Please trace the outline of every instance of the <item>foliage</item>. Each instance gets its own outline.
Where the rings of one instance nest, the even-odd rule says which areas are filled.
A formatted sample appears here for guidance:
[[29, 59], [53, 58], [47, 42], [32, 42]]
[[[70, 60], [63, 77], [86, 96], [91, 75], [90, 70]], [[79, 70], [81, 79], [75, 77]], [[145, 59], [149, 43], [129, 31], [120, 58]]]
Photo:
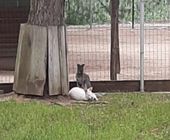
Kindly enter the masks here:
[[[109, 7], [109, 0], [91, 0], [93, 2], [91, 4], [90, 2], [90, 0], [70, 0], [66, 0], [66, 20], [67, 24], [79, 24], [83, 25], [86, 24], [90, 24], [90, 19], [91, 21], [90, 14], [92, 15], [92, 22], [100, 24], [101, 23], [105, 23], [110, 21], [110, 16], [108, 11]], [[166, 20], [169, 18], [168, 13], [168, 0], [146, 0], [145, 3], [145, 20], [148, 21], [152, 21], [159, 20], [157, 21]], [[132, 0], [120, 0], [119, 9], [119, 15], [120, 21], [125, 22], [127, 22], [131, 21], [132, 13]], [[135, 21], [138, 22], [139, 20], [139, 9], [140, 11], [139, 2], [141, 0], [134, 0], [135, 10]], [[90, 3], [91, 5], [92, 6], [92, 10], [90, 12]]]
[[102, 100], [107, 100], [110, 104], [102, 105], [94, 105], [90, 104], [84, 105], [75, 105], [67, 107], [63, 107], [55, 105], [47, 105], [40, 103], [36, 102], [22, 103], [17, 103], [13, 101], [4, 102], [0, 102], [0, 139], [5, 140], [81, 140], [87, 140], [91, 139], [102, 140], [104, 139], [109, 140], [116, 140], [120, 139], [133, 140], [137, 139], [140, 140], [168, 140], [170, 137], [170, 95], [166, 94], [141, 94], [137, 93], [127, 94], [122, 94], [113, 94], [103, 97]]
[[[168, 13], [170, 12], [170, 5], [169, 5], [168, 4], [168, 0], [154, 0], [154, 2], [151, 0], [147, 0], [147, 3], [145, 3], [145, 17], [146, 21], [155, 20], [161, 21], [162, 20], [168, 20], [168, 18], [170, 18]], [[168, 5], [169, 7], [168, 9]]]
[[[92, 20], [93, 23], [102, 23], [107, 22], [110, 18], [110, 17], [106, 8], [107, 7], [109, 6], [109, 0], [104, 0], [104, 6], [102, 5], [101, 4], [99, 0], [66, 0], [66, 23], [71, 24], [82, 24], [80, 25], [89, 24], [91, 21], [89, 20]], [[92, 19], [89, 17], [92, 16]], [[91, 9], [90, 7], [91, 5]]]

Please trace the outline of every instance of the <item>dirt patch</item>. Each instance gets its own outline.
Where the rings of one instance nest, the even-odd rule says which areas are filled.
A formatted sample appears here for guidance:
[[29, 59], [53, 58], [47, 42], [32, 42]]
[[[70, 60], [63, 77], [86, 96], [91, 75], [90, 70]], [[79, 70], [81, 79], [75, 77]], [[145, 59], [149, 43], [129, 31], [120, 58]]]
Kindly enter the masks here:
[[0, 95], [0, 100], [1, 102], [6, 101], [13, 100], [19, 103], [36, 101], [41, 103], [50, 104], [48, 105], [52, 104], [56, 104], [64, 106], [68, 105], [72, 105], [70, 104], [74, 101], [72, 100], [67, 96], [61, 96], [61, 95], [53, 97], [45, 97], [31, 96], [23, 95], [19, 95], [13, 92], [9, 93], [8, 93]]
[[104, 101], [79, 101], [73, 100], [68, 96], [63, 96], [61, 95], [49, 97], [42, 97], [22, 95], [15, 94], [14, 92], [10, 92], [12, 93], [1, 94], [0, 97], [0, 102], [8, 101], [12, 100], [17, 102], [18, 103], [24, 103], [31, 102], [33, 101], [38, 102], [49, 105], [53, 105], [66, 106], [70, 106], [76, 104], [108, 104], [108, 102]]

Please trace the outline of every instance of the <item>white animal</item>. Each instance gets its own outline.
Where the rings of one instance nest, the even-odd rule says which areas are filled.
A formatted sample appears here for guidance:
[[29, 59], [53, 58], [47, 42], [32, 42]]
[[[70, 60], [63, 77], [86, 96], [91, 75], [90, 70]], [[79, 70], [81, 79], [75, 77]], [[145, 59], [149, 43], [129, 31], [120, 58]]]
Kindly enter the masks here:
[[73, 99], [81, 101], [82, 100], [96, 100], [97, 101], [98, 100], [96, 96], [92, 91], [92, 87], [91, 87], [88, 89], [87, 89], [86, 93], [85, 90], [79, 87], [73, 87], [69, 92], [69, 94], [68, 95]]
[[89, 99], [90, 100], [94, 100], [98, 101], [98, 99], [96, 95], [92, 92], [93, 88], [94, 87], [90, 87], [89, 89], [88, 87], [86, 94], [88, 95]]

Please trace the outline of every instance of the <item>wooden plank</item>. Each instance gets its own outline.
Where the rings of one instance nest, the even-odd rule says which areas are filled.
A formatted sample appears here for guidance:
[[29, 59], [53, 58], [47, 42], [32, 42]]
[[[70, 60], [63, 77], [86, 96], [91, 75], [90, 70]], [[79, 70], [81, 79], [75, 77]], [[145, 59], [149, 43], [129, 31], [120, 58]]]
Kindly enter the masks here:
[[61, 76], [61, 80], [62, 90], [62, 94], [64, 95], [68, 94], [69, 87], [68, 72], [67, 56], [66, 39], [65, 41], [66, 37], [65, 32], [65, 27], [63, 26], [59, 26], [59, 33], [58, 31], [59, 35], [58, 33], [59, 37], [59, 46], [60, 54], [59, 52], [60, 56], [60, 60]]
[[[92, 81], [92, 85], [94, 88], [94, 92], [139, 92], [140, 87], [138, 79], [133, 81]], [[145, 83], [145, 91], [148, 92], [165, 92], [170, 91], [170, 80], [146, 80]], [[12, 91], [12, 83], [0, 83], [0, 89], [3, 90], [5, 91], [3, 92], [8, 92]], [[76, 86], [76, 82], [70, 82], [70, 89]], [[109, 87], [110, 86], [112, 87]]]
[[[139, 81], [91, 81], [91, 82], [94, 92], [126, 92], [139, 91]], [[70, 88], [74, 87], [76, 86], [76, 82], [70, 82]]]
[[49, 74], [48, 72], [49, 80], [49, 95], [57, 95], [61, 94], [62, 89], [61, 84], [61, 80], [60, 61], [59, 48], [58, 39], [58, 27], [54, 27], [50, 26], [49, 28], [48, 26], [48, 68]]
[[50, 95], [54, 95], [63, 94], [64, 95], [68, 93], [68, 79], [67, 60], [67, 55], [65, 42], [65, 38], [64, 27], [62, 26], [51, 26], [49, 27], [48, 28], [48, 44], [49, 50], [48, 48], [49, 60], [48, 66], [49, 68], [49, 93]]
[[[137, 80], [129, 81], [93, 81], [91, 82], [94, 90], [94, 92], [133, 92], [140, 91], [140, 82], [141, 81]], [[145, 83], [145, 91], [148, 92], [161, 92], [170, 91], [170, 80], [146, 80]], [[76, 86], [76, 82], [70, 82], [70, 88], [74, 87]]]
[[13, 90], [18, 93], [22, 94], [43, 96], [44, 85], [46, 80], [46, 65], [47, 45], [47, 32], [46, 27], [30, 25], [26, 24], [22, 24], [19, 36], [18, 50], [17, 54], [14, 78], [14, 83]]
[[170, 91], [170, 80], [148, 80], [146, 81], [145, 81], [144, 85], [145, 83], [144, 87], [145, 85], [145, 91], [159, 92], [160, 90], [160, 92], [163, 91]]

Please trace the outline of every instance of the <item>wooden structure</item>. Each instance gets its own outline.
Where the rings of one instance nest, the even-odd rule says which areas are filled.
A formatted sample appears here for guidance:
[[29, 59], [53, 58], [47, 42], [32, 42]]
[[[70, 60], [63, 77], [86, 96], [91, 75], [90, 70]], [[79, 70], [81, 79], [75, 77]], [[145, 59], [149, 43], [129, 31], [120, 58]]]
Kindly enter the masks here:
[[[68, 79], [67, 60], [67, 56], [65, 36], [64, 17], [64, 0], [40, 0], [42, 1], [31, 0], [30, 10], [27, 23], [21, 25], [19, 37], [18, 48], [15, 67], [14, 82], [13, 89], [16, 93], [28, 95], [36, 95], [40, 96], [49, 95], [57, 95], [61, 94], [64, 95], [68, 93]], [[47, 90], [44, 90], [46, 86]]]
[[3, 70], [9, 70], [13, 71], [14, 70], [16, 55], [18, 42], [18, 38], [20, 26], [20, 23], [24, 23], [27, 21], [28, 13], [28, 9], [26, 8], [0, 8], [0, 69]]
[[[20, 33], [19, 37], [17, 57], [16, 59], [15, 76], [13, 90], [20, 94], [37, 95], [41, 96], [43, 95], [46, 78], [48, 83], [49, 89], [48, 91], [50, 95], [67, 94], [68, 90], [68, 80], [66, 56], [65, 39], [65, 31], [63, 26], [61, 27], [50, 26], [48, 27], [41, 27], [36, 25], [22, 24], [20, 29]], [[60, 37], [61, 41], [58, 39]], [[60, 32], [61, 34], [57, 33]]]

